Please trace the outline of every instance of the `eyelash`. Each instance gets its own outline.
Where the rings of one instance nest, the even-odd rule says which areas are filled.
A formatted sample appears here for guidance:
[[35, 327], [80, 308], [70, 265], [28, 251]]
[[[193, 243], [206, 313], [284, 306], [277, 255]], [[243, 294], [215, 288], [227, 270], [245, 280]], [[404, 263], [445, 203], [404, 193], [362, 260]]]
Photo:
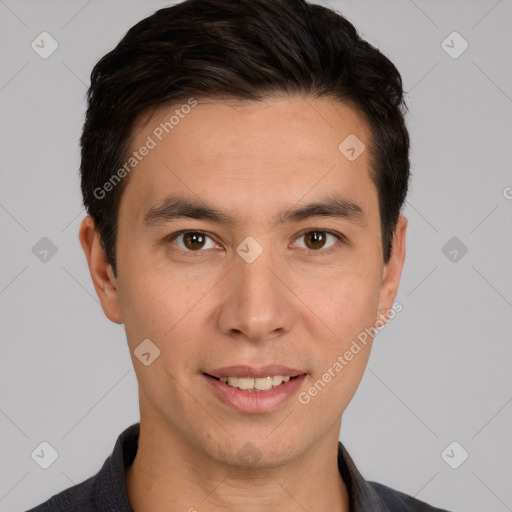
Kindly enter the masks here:
[[[310, 229], [302, 230], [294, 240], [294, 242], [306, 235], [310, 233], [322, 233], [329, 234], [337, 238], [337, 242], [327, 249], [320, 249], [316, 250], [312, 249], [305, 249], [316, 255], [328, 255], [337, 250], [338, 242], [347, 243], [347, 239], [344, 235], [329, 230], [315, 229]], [[187, 233], [195, 233], [203, 235], [211, 239], [216, 243], [215, 239], [206, 232], [201, 230], [183, 230], [170, 235], [164, 240], [167, 242], [173, 242], [180, 236]], [[209, 250], [200, 249], [195, 251], [184, 249], [177, 247], [179, 251], [181, 251], [194, 256], [195, 257], [199, 257]]]

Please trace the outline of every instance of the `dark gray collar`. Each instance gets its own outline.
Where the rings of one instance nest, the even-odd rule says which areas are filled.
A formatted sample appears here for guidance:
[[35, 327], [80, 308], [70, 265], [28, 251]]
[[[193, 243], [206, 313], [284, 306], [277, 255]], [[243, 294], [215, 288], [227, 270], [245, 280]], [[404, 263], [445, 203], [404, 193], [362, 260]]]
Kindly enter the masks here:
[[338, 446], [338, 465], [341, 476], [348, 490], [350, 502], [350, 512], [390, 512], [386, 506], [377, 492], [367, 480], [366, 481], [355, 465], [343, 444], [339, 441]]

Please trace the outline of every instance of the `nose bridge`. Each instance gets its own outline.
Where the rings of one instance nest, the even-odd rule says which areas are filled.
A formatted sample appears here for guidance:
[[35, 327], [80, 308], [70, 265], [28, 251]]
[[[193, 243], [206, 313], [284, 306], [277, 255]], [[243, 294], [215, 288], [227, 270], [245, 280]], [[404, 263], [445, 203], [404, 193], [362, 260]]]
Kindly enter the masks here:
[[280, 331], [287, 331], [290, 327], [291, 313], [285, 287], [275, 276], [283, 272], [283, 267], [272, 252], [271, 243], [265, 244], [249, 237], [237, 246], [237, 252], [234, 256], [233, 267], [229, 274], [228, 291], [225, 301], [221, 304], [218, 319], [220, 329], [225, 333], [241, 332], [248, 338], [252, 340], [258, 340]]
[[[254, 260], [246, 260], [240, 253], [251, 244], [246, 244], [245, 248], [239, 247], [239, 256], [239, 261], [236, 262], [234, 271], [241, 289], [237, 291], [243, 295], [248, 303], [256, 299], [254, 306], [258, 303], [266, 304], [272, 301], [276, 292], [275, 287], [275, 260], [270, 247], [266, 247]], [[251, 247], [250, 252], [255, 250]], [[259, 299], [266, 299], [265, 301]]]

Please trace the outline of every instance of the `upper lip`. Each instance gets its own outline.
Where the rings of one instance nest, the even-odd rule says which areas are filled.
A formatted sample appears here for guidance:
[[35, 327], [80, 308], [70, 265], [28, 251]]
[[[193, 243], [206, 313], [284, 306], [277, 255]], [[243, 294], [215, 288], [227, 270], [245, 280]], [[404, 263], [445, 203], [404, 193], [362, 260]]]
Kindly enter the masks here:
[[268, 365], [257, 368], [246, 365], [237, 365], [235, 366], [229, 366], [205, 372], [206, 374], [217, 378], [226, 377], [241, 377], [258, 378], [270, 376], [287, 376], [294, 377], [306, 373], [304, 371], [279, 365]]

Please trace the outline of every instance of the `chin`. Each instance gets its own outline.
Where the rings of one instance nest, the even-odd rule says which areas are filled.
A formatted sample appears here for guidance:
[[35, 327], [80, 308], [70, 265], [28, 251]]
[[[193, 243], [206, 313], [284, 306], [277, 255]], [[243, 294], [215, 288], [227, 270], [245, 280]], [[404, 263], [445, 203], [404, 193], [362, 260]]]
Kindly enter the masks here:
[[288, 435], [285, 443], [281, 438], [265, 439], [265, 433], [261, 439], [248, 435], [235, 436], [237, 442], [235, 443], [233, 439], [227, 441], [225, 445], [210, 446], [206, 451], [209, 452], [210, 456], [218, 462], [232, 467], [252, 469], [269, 469], [285, 465], [295, 458], [301, 450], [299, 448], [300, 440], [293, 441]]

